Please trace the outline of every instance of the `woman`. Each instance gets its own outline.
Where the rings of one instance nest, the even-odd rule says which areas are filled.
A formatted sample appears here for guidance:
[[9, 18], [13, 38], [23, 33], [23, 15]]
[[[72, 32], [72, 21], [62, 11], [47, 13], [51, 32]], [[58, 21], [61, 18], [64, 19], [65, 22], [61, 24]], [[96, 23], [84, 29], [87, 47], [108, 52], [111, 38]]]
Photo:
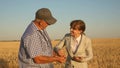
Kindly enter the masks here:
[[65, 56], [63, 52], [62, 53], [62, 48], [65, 47], [68, 55], [67, 56], [66, 61], [65, 68], [88, 68], [87, 61], [91, 59], [92, 59], [93, 55], [92, 50], [91, 40], [87, 37], [86, 36], [84, 33], [86, 26], [85, 28], [85, 23], [81, 20], [73, 20], [70, 24], [70, 33], [66, 34], [64, 37], [54, 49], [56, 53], [60, 56], [64, 56], [63, 57]]

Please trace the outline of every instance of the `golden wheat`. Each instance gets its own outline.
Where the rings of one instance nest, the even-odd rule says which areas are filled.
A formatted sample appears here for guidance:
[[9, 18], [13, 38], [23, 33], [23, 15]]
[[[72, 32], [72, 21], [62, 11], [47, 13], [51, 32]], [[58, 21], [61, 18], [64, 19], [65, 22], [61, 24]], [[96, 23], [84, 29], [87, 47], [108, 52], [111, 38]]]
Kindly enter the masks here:
[[[120, 39], [92, 39], [93, 46], [93, 50], [94, 56], [92, 60], [88, 62], [89, 66], [89, 68], [119, 68], [120, 66]], [[0, 42], [0, 68], [18, 68], [18, 56], [19, 42]], [[63, 68], [63, 66], [64, 64], [57, 63], [53, 65], [55, 65], [55, 68]], [[52, 41], [53, 47], [60, 41]]]

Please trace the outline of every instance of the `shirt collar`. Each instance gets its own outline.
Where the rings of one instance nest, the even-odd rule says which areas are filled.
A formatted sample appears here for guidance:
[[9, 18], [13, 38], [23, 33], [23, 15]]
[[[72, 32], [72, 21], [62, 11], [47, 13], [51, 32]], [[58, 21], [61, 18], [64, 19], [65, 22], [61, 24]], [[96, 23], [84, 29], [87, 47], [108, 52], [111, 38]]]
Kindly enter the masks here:
[[37, 31], [38, 30], [39, 30], [33, 21], [32, 23]]
[[80, 36], [76, 38], [77, 42], [79, 43], [81, 36], [80, 34]]

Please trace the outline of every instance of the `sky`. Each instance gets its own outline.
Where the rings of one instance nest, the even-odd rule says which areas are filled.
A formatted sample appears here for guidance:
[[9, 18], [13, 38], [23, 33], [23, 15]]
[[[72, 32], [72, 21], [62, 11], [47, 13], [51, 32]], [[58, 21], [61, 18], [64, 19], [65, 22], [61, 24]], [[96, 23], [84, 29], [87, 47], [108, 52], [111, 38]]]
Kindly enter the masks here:
[[69, 33], [70, 29], [69, 31], [70, 26], [69, 25], [71, 21], [76, 20], [83, 20], [86, 24], [86, 30], [85, 32], [88, 37], [93, 38], [120, 38], [120, 0], [0, 0], [0, 40], [20, 40], [21, 37], [27, 27], [31, 22], [31, 21], [35, 19], [35, 13], [38, 9], [43, 8], [49, 8], [52, 13], [52, 14], [57, 20], [57, 22], [53, 25], [48, 26], [46, 30], [47, 30], [49, 35], [52, 40], [57, 39], [62, 39], [66, 33]]

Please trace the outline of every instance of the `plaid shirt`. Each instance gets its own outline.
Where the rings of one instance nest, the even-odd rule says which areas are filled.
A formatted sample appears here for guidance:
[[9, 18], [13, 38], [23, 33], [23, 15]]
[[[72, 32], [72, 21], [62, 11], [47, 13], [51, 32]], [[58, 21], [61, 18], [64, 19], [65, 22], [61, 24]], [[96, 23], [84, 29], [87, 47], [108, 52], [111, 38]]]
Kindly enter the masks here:
[[42, 31], [38, 29], [34, 23], [32, 22], [27, 28], [22, 37], [21, 38], [19, 53], [18, 52], [19, 66], [21, 68], [53, 68], [53, 67], [52, 63], [40, 64], [38, 64], [34, 63], [32, 58], [33, 58], [40, 55], [47, 56], [51, 56], [52, 54], [52, 47], [51, 42], [47, 33], [46, 30], [42, 30]]

